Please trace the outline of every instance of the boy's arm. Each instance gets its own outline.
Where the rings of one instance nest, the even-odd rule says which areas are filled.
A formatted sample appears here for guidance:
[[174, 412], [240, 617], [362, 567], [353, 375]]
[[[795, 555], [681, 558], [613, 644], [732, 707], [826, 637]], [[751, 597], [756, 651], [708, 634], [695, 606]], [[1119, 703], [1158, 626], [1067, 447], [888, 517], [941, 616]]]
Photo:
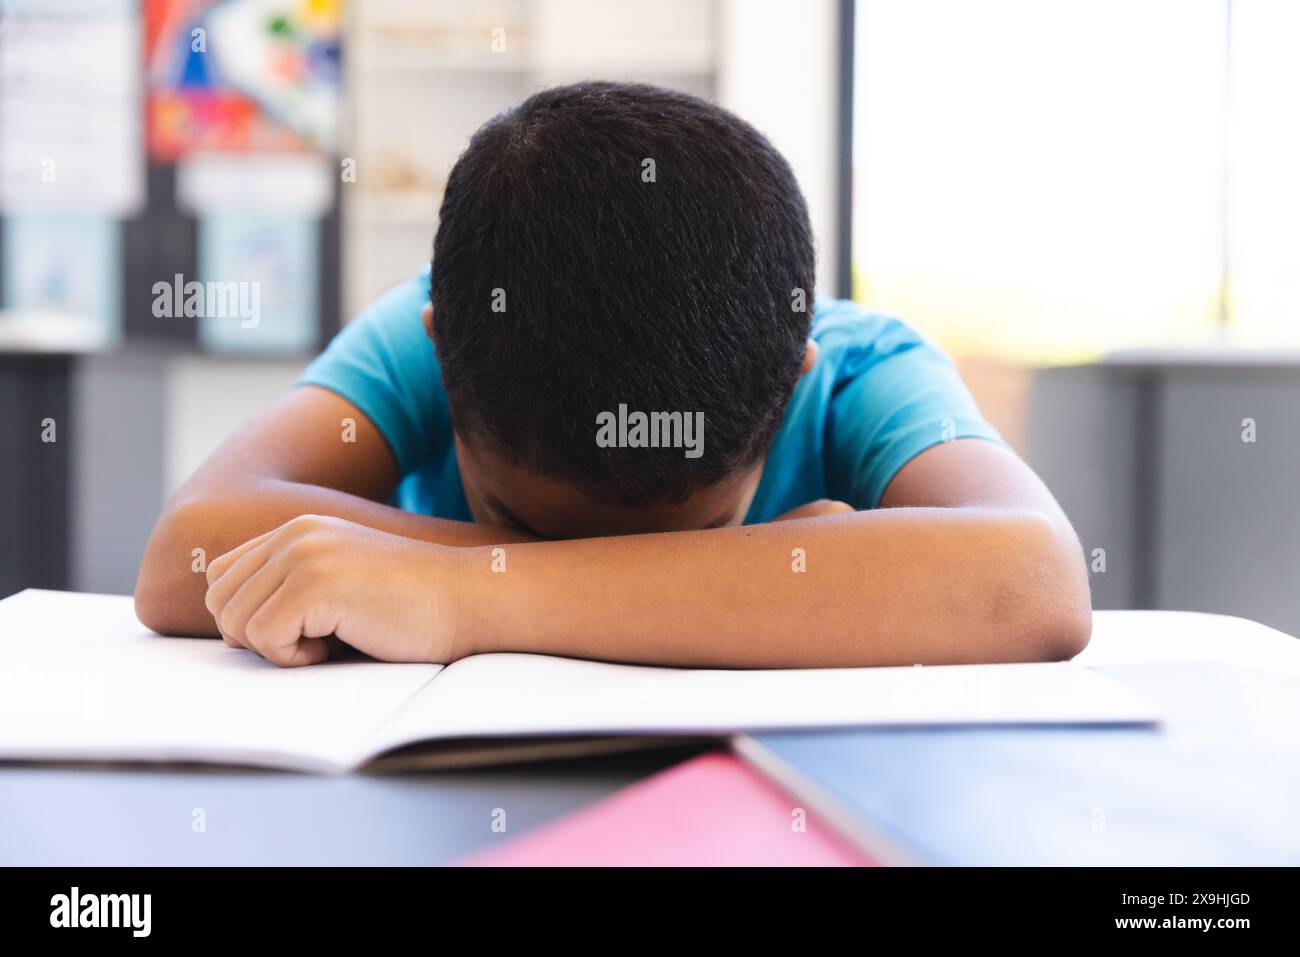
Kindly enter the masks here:
[[1081, 547], [1061, 510], [1035, 475], [1013, 453], [993, 443], [970, 439], [935, 447], [912, 460], [890, 484], [882, 509], [761, 525], [686, 533], [510, 546], [508, 573], [493, 575], [481, 560], [466, 581], [469, 645], [476, 651], [525, 651], [698, 667], [824, 667], [1069, 659], [1083, 649], [1092, 630], [1089, 588]]
[[1092, 626], [1088, 582], [1078, 540], [1048, 490], [1016, 456], [995, 443], [967, 440], [934, 447], [913, 459], [890, 484], [882, 509], [744, 527], [476, 548], [440, 548], [330, 521], [298, 523], [247, 544], [210, 566], [208, 602], [229, 640], [283, 664], [311, 663], [328, 653], [317, 637], [332, 634], [378, 658], [446, 661], [479, 651], [518, 651], [683, 666], [789, 667], [1051, 660], [1073, 657], [1086, 643]]
[[290, 392], [272, 410], [228, 439], [176, 493], [157, 522], [146, 549], [135, 592], [136, 614], [145, 625], [162, 634], [216, 636], [219, 631], [204, 604], [207, 562], [305, 513], [334, 516], [422, 541], [464, 546], [528, 540], [519, 531], [425, 517], [380, 504], [390, 496], [399, 478], [392, 452], [372, 422], [350, 402], [327, 390], [306, 385]]

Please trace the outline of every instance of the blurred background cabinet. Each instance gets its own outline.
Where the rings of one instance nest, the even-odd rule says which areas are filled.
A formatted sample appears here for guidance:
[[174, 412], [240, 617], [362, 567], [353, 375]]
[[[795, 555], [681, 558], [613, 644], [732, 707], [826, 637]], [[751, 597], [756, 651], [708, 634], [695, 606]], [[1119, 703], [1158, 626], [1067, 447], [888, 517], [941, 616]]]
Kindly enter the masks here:
[[1300, 635], [1300, 427], [1300, 357], [1281, 354], [1181, 353], [1172, 351], [1115, 358], [1103, 363], [1044, 369], [1034, 375], [1028, 406], [1027, 457], [1060, 500], [1076, 526], [1089, 561], [1095, 607], [1180, 609], [1239, 615]]

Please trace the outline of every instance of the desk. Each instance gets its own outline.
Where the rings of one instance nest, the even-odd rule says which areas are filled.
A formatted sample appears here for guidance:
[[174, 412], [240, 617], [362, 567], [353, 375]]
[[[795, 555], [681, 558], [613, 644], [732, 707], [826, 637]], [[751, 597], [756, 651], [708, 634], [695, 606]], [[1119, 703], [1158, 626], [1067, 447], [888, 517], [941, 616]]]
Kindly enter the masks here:
[[[188, 769], [35, 767], [0, 765], [0, 865], [125, 866], [328, 865], [445, 865], [614, 793], [695, 753], [679, 749], [598, 759], [493, 769], [382, 776], [362, 774], [336, 777], [257, 771]], [[506, 812], [506, 833], [492, 831], [493, 812], [500, 807]], [[206, 832], [194, 832], [191, 822], [196, 807], [206, 812]]]
[[1151, 701], [1162, 715], [1160, 728], [894, 728], [758, 734], [737, 743], [741, 755], [776, 779], [793, 783], [809, 803], [875, 860], [955, 865], [1270, 866], [1300, 864], [1300, 725], [1300, 641], [1255, 623], [1232, 617], [1176, 612], [1098, 612], [1092, 642], [1076, 663], [1091, 666]]
[[[266, 772], [189, 769], [92, 768], [0, 766], [0, 865], [445, 864], [576, 809], [673, 764], [694, 751], [677, 750], [549, 765], [383, 777], [360, 775], [333, 778]], [[1095, 617], [1094, 639], [1078, 663], [1111, 668], [1182, 661], [1217, 661], [1300, 676], [1300, 641], [1244, 619], [1176, 612], [1100, 612]], [[506, 809], [507, 834], [493, 833], [490, 822], [495, 808]], [[197, 834], [190, 827], [195, 807], [206, 812], [206, 831]], [[1203, 717], [1212, 717], [1213, 702], [1205, 702]]]

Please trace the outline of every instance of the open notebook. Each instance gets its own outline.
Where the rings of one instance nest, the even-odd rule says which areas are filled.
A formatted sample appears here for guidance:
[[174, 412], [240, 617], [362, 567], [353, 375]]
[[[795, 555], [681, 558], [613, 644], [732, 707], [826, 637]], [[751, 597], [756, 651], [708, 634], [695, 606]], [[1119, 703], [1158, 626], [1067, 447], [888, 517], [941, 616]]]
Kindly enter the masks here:
[[283, 670], [216, 640], [165, 638], [151, 634], [136, 621], [130, 598], [30, 590], [0, 601], [0, 760], [169, 761], [251, 765], [320, 772], [355, 770], [408, 745], [440, 742], [442, 747], [402, 753], [415, 766], [482, 762], [486, 757], [516, 758], [614, 748], [630, 737], [720, 737], [742, 731], [880, 725], [1049, 723], [1150, 723], [1156, 718], [1150, 706], [1122, 686], [1080, 666], [1067, 664], [765, 671], [688, 670], [617, 665], [533, 655], [495, 654], [469, 657], [448, 667], [354, 661]]

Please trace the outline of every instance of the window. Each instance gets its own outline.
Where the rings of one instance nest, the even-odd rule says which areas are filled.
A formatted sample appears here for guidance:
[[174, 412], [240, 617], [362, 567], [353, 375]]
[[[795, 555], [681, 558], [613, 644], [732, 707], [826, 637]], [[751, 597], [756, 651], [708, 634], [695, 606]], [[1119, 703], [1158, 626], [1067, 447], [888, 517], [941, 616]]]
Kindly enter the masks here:
[[902, 315], [956, 353], [982, 353], [1033, 361], [1081, 360], [1121, 348], [1237, 341], [1253, 345], [1300, 342], [1300, 132], [1292, 121], [1300, 95], [1300, 6], [1275, 0], [1075, 0], [1046, 3], [1036, 0], [858, 0], [855, 17], [853, 144], [853, 291], [869, 307]]

